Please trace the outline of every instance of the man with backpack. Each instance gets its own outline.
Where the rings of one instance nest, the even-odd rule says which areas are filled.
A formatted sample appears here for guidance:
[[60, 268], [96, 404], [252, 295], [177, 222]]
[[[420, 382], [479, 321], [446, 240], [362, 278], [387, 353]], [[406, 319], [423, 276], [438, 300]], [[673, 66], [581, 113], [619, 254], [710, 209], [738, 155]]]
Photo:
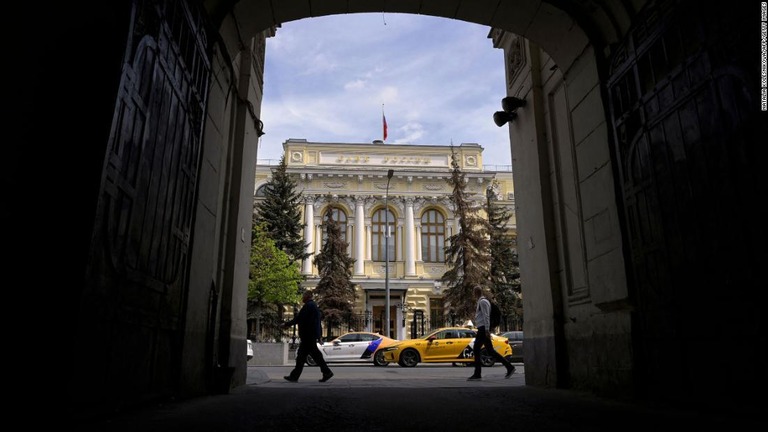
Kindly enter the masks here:
[[478, 285], [473, 288], [474, 295], [477, 299], [476, 313], [474, 322], [478, 329], [473, 347], [474, 359], [474, 374], [467, 380], [479, 380], [482, 378], [481, 373], [482, 362], [481, 357], [481, 351], [484, 345], [488, 354], [503, 364], [506, 368], [505, 378], [509, 378], [515, 371], [515, 367], [507, 360], [495, 350], [492, 343], [490, 318], [492, 309], [490, 301], [486, 298], [482, 287]]

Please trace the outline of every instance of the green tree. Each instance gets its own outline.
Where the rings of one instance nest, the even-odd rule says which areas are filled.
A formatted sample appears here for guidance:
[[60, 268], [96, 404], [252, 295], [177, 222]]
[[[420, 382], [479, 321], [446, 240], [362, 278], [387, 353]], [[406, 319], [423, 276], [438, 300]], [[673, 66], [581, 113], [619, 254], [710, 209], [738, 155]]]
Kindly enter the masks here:
[[270, 236], [274, 240], [277, 247], [289, 255], [292, 261], [302, 261], [311, 255], [305, 252], [308, 243], [303, 240], [302, 232], [305, 225], [302, 221], [301, 210], [301, 193], [296, 191], [296, 182], [287, 174], [287, 165], [283, 154], [277, 167], [272, 170], [272, 177], [264, 187], [265, 198], [257, 206], [255, 212], [255, 224], [264, 223]]
[[354, 286], [351, 282], [353, 265], [356, 260], [349, 256], [347, 252], [348, 244], [342, 236], [339, 224], [328, 214], [324, 221], [323, 226], [325, 239], [321, 252], [317, 254], [313, 263], [318, 267], [320, 279], [315, 290], [318, 305], [327, 323], [326, 329], [328, 337], [332, 328], [351, 318], [355, 299], [355, 293]]
[[[516, 240], [509, 232], [508, 225], [512, 215], [507, 208], [501, 205], [493, 188], [489, 187], [486, 191], [486, 209], [489, 225], [491, 263], [490, 272], [491, 292], [502, 313], [502, 328], [507, 329], [522, 321], [522, 312], [519, 264], [516, 248]], [[510, 317], [513, 322], [507, 322]]]
[[298, 265], [284, 252], [278, 248], [266, 231], [265, 223], [253, 225], [252, 234], [252, 243], [249, 270], [248, 299], [248, 311], [249, 329], [255, 324], [255, 334], [261, 334], [262, 325], [276, 329], [282, 317], [282, 304], [294, 304], [299, 302], [300, 298], [297, 287], [303, 278], [299, 271]]
[[452, 174], [448, 182], [453, 188], [451, 199], [454, 209], [454, 215], [459, 221], [459, 231], [448, 238], [448, 244], [445, 248], [446, 263], [452, 267], [445, 273], [441, 279], [447, 286], [445, 298], [449, 304], [449, 308], [461, 319], [473, 318], [476, 304], [473, 292], [474, 285], [488, 286], [490, 273], [489, 232], [489, 222], [479, 214], [483, 206], [482, 201], [477, 201], [473, 195], [466, 191], [466, 183], [465, 174], [461, 171], [458, 161], [458, 157], [452, 147]]

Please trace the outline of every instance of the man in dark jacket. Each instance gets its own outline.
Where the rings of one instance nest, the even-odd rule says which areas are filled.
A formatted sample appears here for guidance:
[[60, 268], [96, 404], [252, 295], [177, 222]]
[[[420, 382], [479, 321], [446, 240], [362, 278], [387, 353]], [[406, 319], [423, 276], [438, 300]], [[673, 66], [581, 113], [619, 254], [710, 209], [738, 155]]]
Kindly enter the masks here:
[[318, 381], [323, 382], [328, 381], [333, 375], [316, 343], [321, 340], [322, 335], [321, 320], [321, 313], [317, 305], [314, 301], [312, 291], [307, 290], [303, 292], [302, 301], [304, 304], [298, 314], [291, 320], [284, 323], [282, 327], [286, 328], [298, 323], [298, 330], [300, 339], [300, 343], [296, 357], [296, 365], [289, 375], [284, 377], [285, 380], [292, 382], [297, 382], [303, 370], [308, 355], [311, 355], [319, 367], [322, 373], [322, 378]]

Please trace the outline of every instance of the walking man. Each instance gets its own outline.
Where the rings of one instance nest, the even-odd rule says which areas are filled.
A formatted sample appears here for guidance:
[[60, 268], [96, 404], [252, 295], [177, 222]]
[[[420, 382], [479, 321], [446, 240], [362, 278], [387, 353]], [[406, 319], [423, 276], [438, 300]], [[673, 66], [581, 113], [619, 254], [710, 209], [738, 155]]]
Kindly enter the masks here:
[[503, 364], [506, 368], [505, 378], [509, 378], [515, 371], [515, 367], [494, 349], [492, 342], [490, 324], [490, 302], [484, 295], [483, 288], [478, 285], [473, 288], [473, 293], [477, 300], [476, 314], [474, 322], [478, 329], [473, 347], [474, 359], [474, 374], [467, 380], [480, 380], [482, 363], [481, 358], [481, 349], [485, 346], [487, 353]]
[[328, 381], [333, 375], [316, 343], [321, 340], [322, 335], [321, 322], [321, 314], [319, 309], [313, 298], [312, 290], [305, 290], [302, 297], [303, 306], [297, 315], [291, 320], [283, 323], [283, 329], [298, 324], [298, 329], [300, 342], [296, 357], [296, 363], [295, 367], [288, 376], [284, 376], [284, 379], [290, 382], [297, 382], [303, 370], [308, 355], [311, 355], [319, 367], [322, 373], [322, 378], [318, 381], [323, 382]]

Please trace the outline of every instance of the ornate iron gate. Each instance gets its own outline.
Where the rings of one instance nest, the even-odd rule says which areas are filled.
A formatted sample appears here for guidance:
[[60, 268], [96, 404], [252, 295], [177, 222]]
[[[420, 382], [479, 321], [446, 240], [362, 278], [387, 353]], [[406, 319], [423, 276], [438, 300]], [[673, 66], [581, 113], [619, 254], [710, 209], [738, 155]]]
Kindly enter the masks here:
[[[710, 330], [720, 327], [719, 319], [746, 319], [754, 311], [719, 308], [713, 302], [743, 293], [759, 280], [757, 272], [765, 223], [760, 221], [754, 203], [767, 182], [758, 161], [765, 161], [764, 145], [755, 139], [765, 140], [764, 127], [758, 126], [759, 98], [755, 62], [759, 59], [743, 16], [745, 7], [710, 7], [694, 2], [660, 1], [644, 12], [612, 61], [608, 85], [610, 113], [630, 250], [632, 289], [637, 310], [634, 327], [636, 370], [642, 371], [636, 382], [681, 393], [710, 382], [701, 378], [698, 361], [684, 362], [701, 356], [715, 336]], [[757, 9], [745, 11], [755, 18]], [[701, 338], [703, 344], [689, 342]]]
[[204, 12], [195, 1], [137, 1], [132, 4], [131, 19], [121, 78], [104, 167], [88, 271], [89, 285], [82, 308], [95, 330], [90, 349], [96, 350], [89, 359], [103, 359], [103, 374], [93, 373], [94, 387], [115, 389], [110, 397], [131, 402], [174, 393], [179, 373], [185, 302], [187, 293], [186, 269], [197, 186], [203, 125], [210, 74], [210, 51]]

